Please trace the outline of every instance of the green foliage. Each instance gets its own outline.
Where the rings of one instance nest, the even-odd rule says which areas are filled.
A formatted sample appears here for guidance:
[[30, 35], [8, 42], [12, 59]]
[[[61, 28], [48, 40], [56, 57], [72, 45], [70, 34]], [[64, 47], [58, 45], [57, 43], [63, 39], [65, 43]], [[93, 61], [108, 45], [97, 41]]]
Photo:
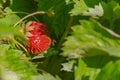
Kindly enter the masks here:
[[[107, 3], [103, 2], [102, 1], [102, 5], [104, 10], [104, 15], [101, 17], [101, 21], [100, 22], [105, 26], [111, 29], [117, 33], [119, 34], [120, 33], [119, 30], [119, 25], [117, 21], [119, 21], [120, 17], [119, 13], [120, 9], [120, 7], [119, 3], [118, 3], [115, 1], [111, 1]], [[106, 23], [103, 22], [106, 21]]]
[[[9, 74], [4, 74], [7, 72], [11, 71], [15, 73], [17, 78], [20, 78], [20, 80], [31, 80], [31, 76], [37, 74], [36, 69], [35, 71], [35, 66], [33, 66], [33, 64], [28, 61], [28, 59], [23, 56], [22, 55], [22, 51], [17, 50], [15, 49], [11, 49], [10, 46], [11, 45], [4, 44], [0, 45], [0, 52], [1, 50], [0, 57], [0, 63], [1, 61], [0, 67], [0, 71], [4, 71], [1, 73], [0, 74], [2, 74], [1, 78], [3, 78]], [[9, 80], [10, 77], [9, 76], [7, 80]]]
[[6, 37], [12, 36], [11, 37], [15, 35], [25, 36], [19, 31], [21, 29], [17, 26], [18, 27], [9, 26], [8, 24], [0, 22], [0, 27], [1, 25], [0, 30], [0, 37], [3, 37], [1, 36]]
[[74, 0], [75, 4], [74, 3], [74, 7], [70, 13], [73, 15], [80, 15], [87, 10], [88, 10], [88, 8], [84, 1], [85, 0], [79, 0], [81, 1], [77, 0]]
[[80, 58], [78, 61], [78, 66], [79, 67], [75, 68], [75, 80], [114, 80], [112, 79], [119, 80], [120, 79], [119, 74], [120, 76], [119, 67], [120, 63], [119, 60], [114, 62], [112, 61], [111, 61], [105, 65], [102, 69], [98, 68], [94, 68], [87, 65], [86, 62], [82, 61], [84, 60]]
[[120, 60], [119, 60], [115, 62], [110, 62], [107, 64], [106, 65], [101, 71], [95, 80], [114, 80], [112, 79], [116, 80], [119, 80], [120, 78], [119, 74], [120, 76], [120, 69], [119, 71], [120, 64]]
[[[81, 25], [73, 26], [72, 28], [73, 32], [71, 33], [72, 35], [67, 37], [67, 41], [64, 44], [65, 47], [63, 47], [63, 55], [68, 56], [71, 58], [73, 57], [76, 58], [83, 56], [89, 56], [100, 55], [104, 55], [108, 54], [109, 55], [118, 56], [120, 57], [119, 49], [120, 47], [120, 40], [113, 35], [113, 33], [109, 33], [105, 28], [96, 21], [94, 20], [85, 21], [87, 20], [81, 20]], [[75, 46], [70, 46], [73, 45]]]
[[61, 80], [57, 75], [56, 78], [51, 75], [47, 73], [43, 73], [45, 74], [35, 76], [34, 75], [33, 80]]
[[5, 8], [10, 5], [11, 0], [1, 0], [0, 3], [0, 10], [4, 9]]
[[81, 59], [79, 59], [78, 62], [78, 66], [79, 67], [75, 68], [75, 80], [95, 80], [95, 79], [97, 75], [100, 71], [100, 69], [99, 69], [88, 67], [86, 63]]
[[47, 11], [52, 10], [54, 11], [54, 16], [50, 17], [49, 17], [45, 15], [42, 17], [42, 21], [40, 18], [40, 22], [41, 21], [46, 24], [46, 25], [48, 28], [50, 32], [51, 36], [52, 37], [56, 40], [59, 40], [59, 36], [60, 38], [61, 36], [64, 31], [65, 27], [66, 27], [69, 20], [69, 16], [68, 13], [70, 9], [70, 6], [67, 6], [65, 2], [65, 0], [43, 0], [45, 1], [38, 0], [34, 0], [38, 2], [38, 6], [37, 10], [43, 11]]
[[93, 6], [97, 5], [102, 1], [104, 0], [93, 0], [95, 1], [91, 0], [84, 0], [84, 1], [88, 7], [95, 7]]
[[5, 8], [4, 11], [6, 12], [3, 14], [7, 16], [0, 18], [0, 22], [2, 23], [6, 23], [8, 25], [12, 26], [20, 19], [19, 16], [15, 15], [17, 14], [12, 14], [13, 11], [9, 8]]
[[35, 0], [12, 0], [12, 5], [10, 7], [12, 10], [20, 12], [31, 12], [35, 11], [37, 6], [36, 7], [37, 4], [33, 1]]

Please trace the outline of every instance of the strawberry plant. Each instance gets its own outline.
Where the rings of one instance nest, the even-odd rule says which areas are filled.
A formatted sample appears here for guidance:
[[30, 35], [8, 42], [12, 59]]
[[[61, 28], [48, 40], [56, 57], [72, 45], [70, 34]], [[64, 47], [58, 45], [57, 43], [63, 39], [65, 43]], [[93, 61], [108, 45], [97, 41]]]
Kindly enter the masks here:
[[120, 22], [120, 0], [1, 0], [0, 3], [0, 80], [120, 80], [120, 26], [119, 28]]

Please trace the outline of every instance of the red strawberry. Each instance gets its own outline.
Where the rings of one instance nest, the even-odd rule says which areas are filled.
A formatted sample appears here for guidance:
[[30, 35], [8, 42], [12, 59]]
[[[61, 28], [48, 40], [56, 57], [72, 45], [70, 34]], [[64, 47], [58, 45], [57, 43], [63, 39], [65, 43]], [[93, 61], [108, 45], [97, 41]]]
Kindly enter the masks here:
[[48, 35], [48, 31], [46, 26], [44, 24], [32, 21], [30, 22], [28, 22], [26, 26], [26, 33], [25, 34], [28, 40], [28, 46], [26, 46], [26, 48], [28, 51], [29, 52], [33, 54], [37, 54], [42, 53], [47, 50], [50, 46], [51, 42], [51, 40]]
[[[26, 26], [26, 32], [28, 32], [32, 34], [33, 35], [42, 35], [43, 34], [48, 35], [48, 30], [46, 26], [44, 24], [33, 21], [31, 21], [27, 23]], [[26, 36], [30, 36], [28, 35], [30, 34], [26, 35]]]

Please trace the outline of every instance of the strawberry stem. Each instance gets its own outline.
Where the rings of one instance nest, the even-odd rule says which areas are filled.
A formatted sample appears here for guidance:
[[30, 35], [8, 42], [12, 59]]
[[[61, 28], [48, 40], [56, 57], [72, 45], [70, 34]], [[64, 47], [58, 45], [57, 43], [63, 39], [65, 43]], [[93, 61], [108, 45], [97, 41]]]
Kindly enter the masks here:
[[14, 43], [22, 48], [25, 52], [26, 56], [30, 56], [28, 52], [24, 46], [16, 40], [15, 39], [11, 39]]
[[69, 32], [70, 29], [73, 21], [73, 16], [70, 16], [70, 19], [64, 32], [57, 46], [57, 50], [58, 49], [60, 48], [63, 41]]
[[[6, 12], [8, 13], [4, 13], [4, 15], [13, 14], [30, 14], [26, 12]], [[37, 21], [39, 21], [35, 16], [31, 16]]]
[[26, 57], [27, 56], [31, 56], [30, 55], [25, 47], [19, 42], [15, 39], [14, 38], [13, 36], [10, 35], [6, 36], [5, 40], [6, 39], [7, 39], [9, 43], [10, 42], [11, 42], [15, 44], [17, 48], [18, 46], [18, 48], [21, 47], [25, 52]]
[[47, 12], [42, 11], [38, 11], [27, 15], [19, 20], [14, 26], [16, 26], [20, 23], [27, 18], [37, 14], [45, 14]]

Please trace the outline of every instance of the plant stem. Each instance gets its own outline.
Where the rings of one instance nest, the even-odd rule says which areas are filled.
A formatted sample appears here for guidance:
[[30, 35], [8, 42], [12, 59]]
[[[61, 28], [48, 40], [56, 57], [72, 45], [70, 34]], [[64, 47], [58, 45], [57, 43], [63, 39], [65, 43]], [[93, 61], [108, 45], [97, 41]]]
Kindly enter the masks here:
[[58, 49], [60, 48], [63, 41], [69, 32], [70, 29], [73, 21], [73, 16], [70, 16], [70, 19], [66, 28], [59, 42], [57, 46], [57, 50]]
[[14, 26], [16, 26], [20, 23], [27, 18], [37, 14], [45, 14], [47, 12], [42, 11], [39, 11], [29, 14], [18, 21]]
[[30, 56], [30, 55], [24, 46], [16, 40], [15, 39], [11, 39], [14, 43], [22, 48], [25, 52], [26, 56]]
[[[4, 15], [13, 14], [30, 14], [26, 12], [6, 12], [8, 13], [4, 13]], [[39, 21], [35, 16], [31, 16], [37, 21]]]

